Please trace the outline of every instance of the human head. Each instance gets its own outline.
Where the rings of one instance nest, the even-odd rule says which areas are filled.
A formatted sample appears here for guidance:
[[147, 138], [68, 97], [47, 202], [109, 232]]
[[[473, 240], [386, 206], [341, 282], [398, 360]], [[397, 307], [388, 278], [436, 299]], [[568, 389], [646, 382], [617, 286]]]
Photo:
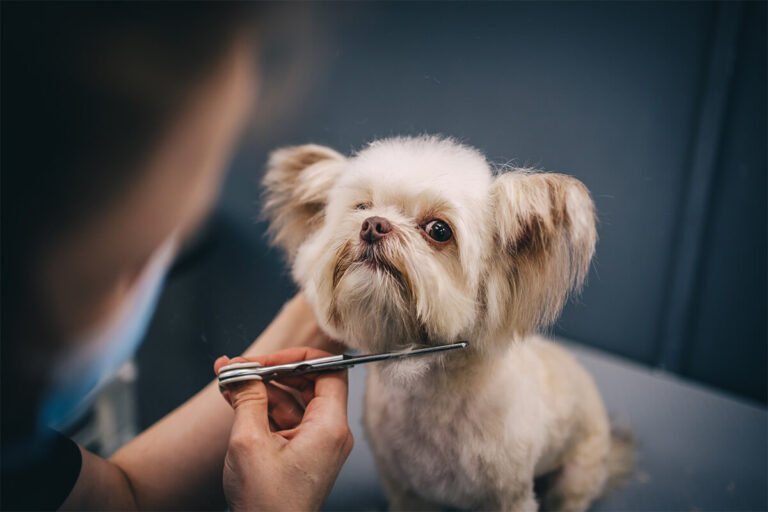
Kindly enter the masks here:
[[2, 9], [2, 241], [3, 375], [8, 379], [9, 371], [27, 375], [19, 366], [45, 370], [51, 355], [63, 350], [86, 331], [110, 320], [153, 253], [170, 237], [185, 238], [195, 229], [212, 205], [233, 144], [249, 113], [255, 87], [252, 51], [253, 5], [237, 3], [206, 3], [86, 2], [82, 3], [4, 3]]

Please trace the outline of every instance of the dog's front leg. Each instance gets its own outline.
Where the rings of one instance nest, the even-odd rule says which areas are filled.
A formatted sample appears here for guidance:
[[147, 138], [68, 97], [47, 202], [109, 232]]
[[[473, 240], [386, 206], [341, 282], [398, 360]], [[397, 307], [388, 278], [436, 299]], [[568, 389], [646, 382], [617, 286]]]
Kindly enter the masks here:
[[393, 512], [399, 512], [403, 511], [416, 512], [438, 511], [442, 509], [440, 505], [426, 500], [414, 493], [404, 489], [399, 489], [393, 492], [387, 492], [389, 499], [389, 510]]
[[388, 464], [386, 459], [380, 455], [375, 458], [375, 460], [383, 489], [387, 498], [390, 511], [437, 511], [441, 510], [440, 505], [427, 501], [405, 485], [397, 476], [397, 472]]
[[481, 507], [484, 510], [497, 510], [507, 512], [538, 512], [538, 505], [535, 496], [533, 486], [533, 480], [532, 477], [529, 483], [516, 486], [506, 490], [492, 503], [487, 506]]

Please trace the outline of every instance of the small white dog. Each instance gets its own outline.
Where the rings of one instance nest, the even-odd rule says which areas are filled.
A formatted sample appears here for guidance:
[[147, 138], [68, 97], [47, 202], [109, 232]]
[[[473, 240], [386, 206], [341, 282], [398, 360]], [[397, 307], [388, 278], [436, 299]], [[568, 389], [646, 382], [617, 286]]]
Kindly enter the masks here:
[[533, 477], [554, 474], [541, 506], [548, 510], [584, 511], [602, 491], [611, 472], [611, 430], [603, 403], [589, 375], [562, 348], [531, 333], [555, 320], [570, 292], [580, 287], [587, 273], [596, 243], [595, 208], [584, 184], [567, 175], [516, 170], [495, 175], [480, 152], [449, 139], [426, 137], [378, 140], [350, 159], [326, 147], [307, 145], [276, 150], [271, 156], [264, 182], [266, 193], [265, 209], [275, 243], [288, 252], [294, 275], [314, 309], [322, 328], [331, 336], [366, 353], [468, 340], [469, 348], [444, 354], [371, 366], [366, 398], [365, 426], [392, 510], [422, 510], [443, 505], [471, 509], [537, 510]]

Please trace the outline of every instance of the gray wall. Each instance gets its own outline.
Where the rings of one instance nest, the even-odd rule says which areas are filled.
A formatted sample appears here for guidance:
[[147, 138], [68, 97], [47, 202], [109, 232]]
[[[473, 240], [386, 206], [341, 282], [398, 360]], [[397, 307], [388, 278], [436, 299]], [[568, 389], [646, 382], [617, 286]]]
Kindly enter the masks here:
[[[764, 403], [766, 399], [766, 5], [761, 3], [473, 3], [331, 3], [310, 9], [304, 4], [291, 4], [296, 17], [313, 23], [288, 25], [289, 36], [304, 43], [299, 69], [277, 65], [265, 89], [284, 92], [262, 101], [262, 112], [290, 106], [246, 136], [229, 178], [220, 209], [197, 252], [174, 276], [141, 356], [144, 372], [159, 368], [170, 343], [189, 367], [177, 389], [158, 392], [155, 382], [142, 383], [154, 399], [142, 413], [147, 424], [208, 379], [214, 356], [238, 351], [259, 332], [293, 289], [277, 253], [265, 247], [263, 225], [254, 221], [258, 211], [258, 177], [268, 150], [281, 145], [316, 141], [349, 153], [376, 137], [427, 132], [454, 136], [483, 150], [493, 162], [511, 162], [569, 173], [584, 181], [593, 193], [600, 217], [600, 244], [583, 296], [568, 306], [554, 333]], [[269, 52], [266, 63], [280, 61], [280, 47]]]

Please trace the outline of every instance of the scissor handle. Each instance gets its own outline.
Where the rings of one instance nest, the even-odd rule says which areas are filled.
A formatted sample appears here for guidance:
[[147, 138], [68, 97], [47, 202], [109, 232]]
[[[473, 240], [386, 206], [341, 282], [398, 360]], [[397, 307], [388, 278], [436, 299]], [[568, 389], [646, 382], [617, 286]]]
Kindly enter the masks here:
[[269, 380], [284, 376], [296, 376], [311, 373], [341, 370], [354, 365], [344, 362], [352, 356], [340, 355], [311, 359], [266, 367], [257, 362], [235, 363], [222, 367], [219, 372], [218, 377], [220, 385], [235, 382], [250, 380]]
[[338, 355], [328, 356], [320, 358], [310, 359], [277, 365], [269, 366], [265, 367], [257, 362], [232, 363], [223, 367], [219, 371], [219, 375], [233, 371], [243, 369], [264, 370], [275, 370], [279, 369], [292, 370], [305, 365], [315, 365], [323, 363], [341, 361], [348, 357], [343, 354]]

